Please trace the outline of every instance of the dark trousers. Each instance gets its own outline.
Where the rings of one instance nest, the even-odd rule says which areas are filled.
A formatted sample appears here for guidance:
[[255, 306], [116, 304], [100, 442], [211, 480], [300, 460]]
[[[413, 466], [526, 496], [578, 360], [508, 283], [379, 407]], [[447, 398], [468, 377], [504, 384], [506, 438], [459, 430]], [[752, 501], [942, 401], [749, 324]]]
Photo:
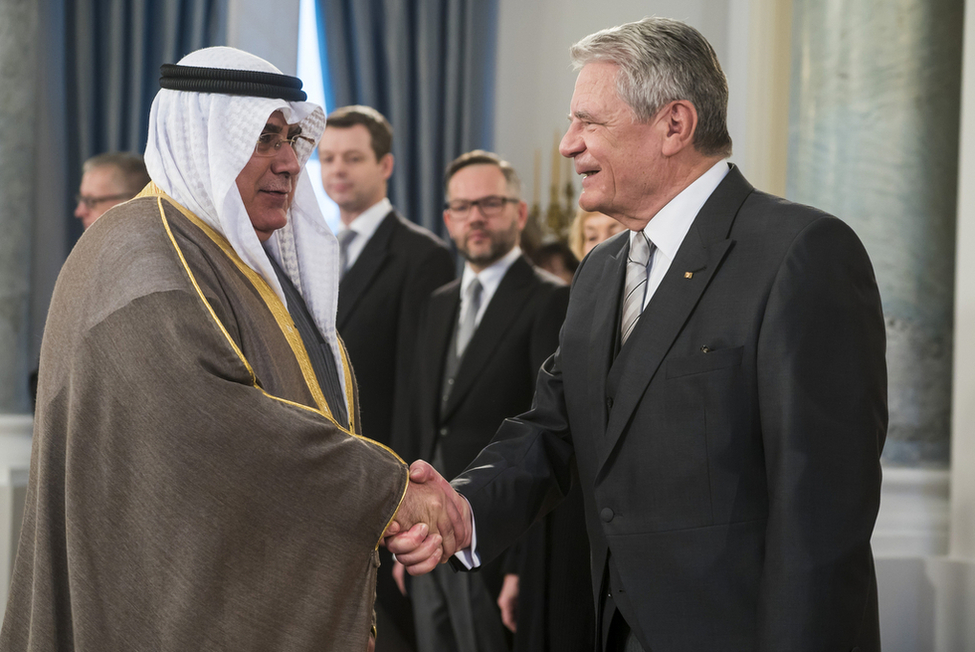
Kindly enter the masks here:
[[499, 612], [490, 593], [478, 573], [455, 572], [447, 565], [440, 565], [429, 574], [416, 577], [412, 580], [412, 592], [418, 652], [505, 652], [509, 650]]
[[610, 623], [605, 648], [606, 652], [648, 652], [643, 648], [625, 620], [619, 612], [614, 610]]

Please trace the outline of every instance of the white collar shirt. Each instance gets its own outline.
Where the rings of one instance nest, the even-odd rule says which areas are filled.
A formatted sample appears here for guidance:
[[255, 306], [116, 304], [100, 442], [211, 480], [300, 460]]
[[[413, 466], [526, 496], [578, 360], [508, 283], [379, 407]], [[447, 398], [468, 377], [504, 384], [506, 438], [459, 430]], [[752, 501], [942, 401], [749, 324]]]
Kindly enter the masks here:
[[461, 284], [461, 304], [459, 314], [464, 316], [468, 299], [468, 289], [475, 278], [481, 283], [482, 288], [480, 306], [475, 319], [475, 326], [479, 325], [487, 307], [505, 275], [510, 267], [523, 253], [517, 245], [500, 259], [479, 273], [475, 273], [467, 263], [464, 268]]
[[[670, 201], [648, 222], [643, 231], [655, 247], [652, 257], [651, 269], [644, 301], [644, 309], [648, 305], [654, 293], [659, 286], [672, 263], [695, 218], [707, 200], [728, 173], [729, 168], [725, 159], [716, 163]], [[632, 248], [634, 238], [638, 237], [639, 231], [630, 231], [630, 245]]]
[[354, 219], [351, 224], [340, 230], [340, 234], [346, 231], [355, 231], [357, 235], [348, 246], [346, 255], [347, 263], [346, 270], [351, 268], [383, 220], [393, 209], [392, 205], [388, 198], [384, 198], [366, 210]]

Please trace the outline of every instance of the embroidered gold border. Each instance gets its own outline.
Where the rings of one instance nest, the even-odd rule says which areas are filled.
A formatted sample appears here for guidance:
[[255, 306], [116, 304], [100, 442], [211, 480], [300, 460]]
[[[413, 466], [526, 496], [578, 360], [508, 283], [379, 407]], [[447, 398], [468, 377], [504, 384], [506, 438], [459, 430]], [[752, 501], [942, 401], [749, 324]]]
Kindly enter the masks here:
[[[294, 326], [289, 314], [281, 301], [263, 278], [243, 262], [225, 239], [189, 211], [172, 201], [163, 192], [158, 198], [169, 200], [188, 219], [218, 246], [234, 263], [255, 288], [271, 312], [294, 354], [313, 399], [321, 412], [333, 422], [335, 421], [321, 390], [306, 350], [302, 341]], [[184, 267], [192, 279], [193, 276], [171, 233], [167, 219], [160, 204], [161, 215], [167, 232], [182, 261]], [[207, 302], [194, 277], [193, 282], [204, 302]], [[352, 422], [350, 417], [350, 430], [354, 430]], [[226, 337], [230, 336], [221, 325]], [[243, 354], [235, 347], [241, 358]], [[216, 317], [211, 308], [211, 314]]]
[[[251, 384], [265, 395], [281, 402], [321, 414], [344, 433], [379, 447], [391, 454], [405, 466], [405, 461], [388, 446], [359, 434], [355, 420], [354, 382], [349, 361], [343, 342], [339, 346], [345, 381], [347, 406], [350, 428], [346, 428], [337, 422], [331, 413], [320, 387], [303, 343], [293, 324], [290, 316], [280, 299], [263, 278], [242, 261], [227, 240], [170, 197], [155, 184], [151, 182], [135, 198], [156, 197], [163, 226], [190, 280], [214, 321], [246, 368], [250, 376]], [[162, 202], [165, 199], [218, 246], [254, 286], [272, 314], [294, 353], [307, 385], [319, 409], [314, 408], [270, 394], [258, 386], [254, 370], [218, 317], [200, 287], [173, 235]], [[407, 478], [396, 508], [383, 529], [383, 533], [395, 519], [404, 501], [409, 484], [407, 468]], [[382, 536], [375, 546], [377, 550], [382, 540]]]

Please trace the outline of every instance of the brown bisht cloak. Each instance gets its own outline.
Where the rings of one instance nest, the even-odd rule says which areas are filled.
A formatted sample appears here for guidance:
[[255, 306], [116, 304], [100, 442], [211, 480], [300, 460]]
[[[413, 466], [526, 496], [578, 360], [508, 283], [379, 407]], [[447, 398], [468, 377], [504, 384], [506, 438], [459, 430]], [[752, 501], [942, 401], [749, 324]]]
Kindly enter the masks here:
[[409, 469], [392, 451], [359, 435], [352, 372], [344, 365], [351, 429], [335, 424], [287, 309], [261, 278], [242, 263], [223, 238], [163, 196], [143, 196], [107, 213], [77, 244], [58, 278], [44, 337], [27, 506], [0, 643], [0, 650], [61, 651], [365, 651], [372, 622], [379, 540], [405, 494]]

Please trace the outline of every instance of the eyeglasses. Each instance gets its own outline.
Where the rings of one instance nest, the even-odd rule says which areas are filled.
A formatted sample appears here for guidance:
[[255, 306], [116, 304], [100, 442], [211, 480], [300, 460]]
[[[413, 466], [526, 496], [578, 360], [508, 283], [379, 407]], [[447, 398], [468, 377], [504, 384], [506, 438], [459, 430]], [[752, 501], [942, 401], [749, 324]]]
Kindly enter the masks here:
[[299, 140], [303, 140], [314, 145], [314, 140], [310, 138], [298, 134], [289, 138], [279, 133], [267, 132], [261, 134], [255, 147], [254, 155], [262, 157], [272, 157], [277, 155], [284, 143], [288, 143], [294, 151]]
[[506, 203], [518, 203], [521, 199], [492, 195], [473, 201], [461, 200], [457, 200], [449, 202], [444, 205], [445, 210], [449, 211], [454, 218], [464, 219], [469, 215], [472, 208], [477, 206], [485, 217], [492, 217], [501, 213]]
[[97, 197], [91, 197], [80, 195], [75, 195], [76, 203], [83, 204], [86, 208], [90, 210], [101, 203], [109, 201], [126, 200], [130, 199], [135, 195], [128, 193], [124, 194], [120, 194]]

